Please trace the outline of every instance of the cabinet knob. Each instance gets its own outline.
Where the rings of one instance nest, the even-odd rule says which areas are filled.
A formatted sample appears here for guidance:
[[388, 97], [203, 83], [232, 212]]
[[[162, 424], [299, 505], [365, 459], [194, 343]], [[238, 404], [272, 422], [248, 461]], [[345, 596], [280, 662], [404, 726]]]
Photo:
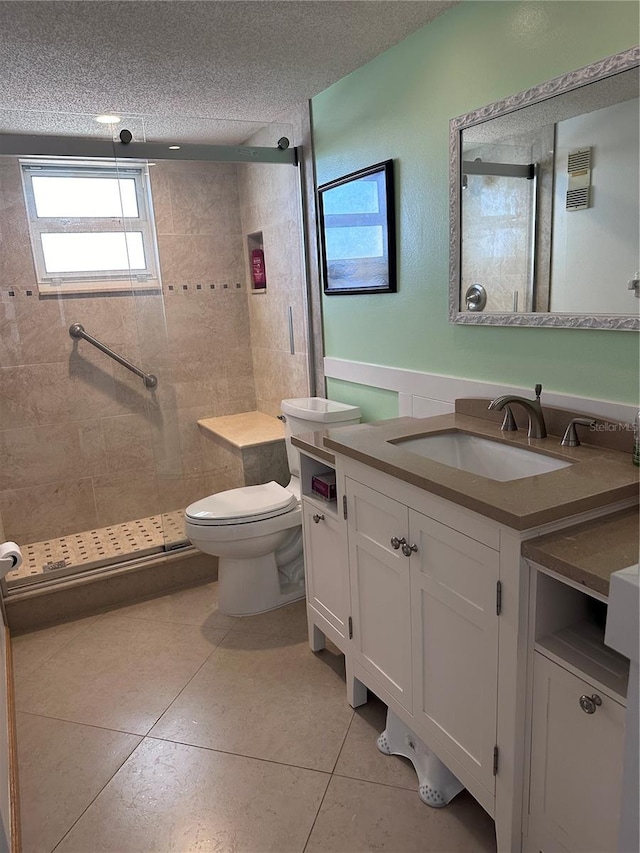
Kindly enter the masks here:
[[582, 710], [588, 714], [594, 714], [597, 707], [602, 705], [602, 700], [600, 696], [595, 693], [590, 697], [585, 694], [579, 697], [579, 703]]
[[404, 556], [409, 557], [411, 556], [411, 553], [417, 552], [418, 549], [416, 544], [409, 545], [405, 542], [402, 546], [402, 552]]
[[312, 516], [313, 520], [316, 524], [325, 519], [325, 518], [324, 514], [317, 514], [317, 513]]
[[406, 544], [406, 540], [404, 537], [400, 539], [394, 536], [390, 541], [391, 546], [394, 550], [398, 550], [401, 546]]

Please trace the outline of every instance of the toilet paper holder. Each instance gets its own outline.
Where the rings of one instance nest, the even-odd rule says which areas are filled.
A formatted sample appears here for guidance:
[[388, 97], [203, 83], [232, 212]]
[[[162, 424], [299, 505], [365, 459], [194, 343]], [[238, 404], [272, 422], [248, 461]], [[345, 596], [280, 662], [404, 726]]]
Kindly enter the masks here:
[[0, 578], [4, 578], [7, 573], [20, 567], [22, 563], [22, 554], [19, 546], [14, 542], [7, 541], [0, 545]]

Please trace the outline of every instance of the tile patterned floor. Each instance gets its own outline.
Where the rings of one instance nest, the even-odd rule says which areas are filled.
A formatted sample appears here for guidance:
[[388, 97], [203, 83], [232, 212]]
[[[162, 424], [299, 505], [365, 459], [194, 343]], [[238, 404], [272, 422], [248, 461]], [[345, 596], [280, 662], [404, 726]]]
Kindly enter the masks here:
[[354, 712], [346, 702], [343, 658], [334, 647], [315, 655], [308, 649], [304, 602], [268, 614], [240, 619], [223, 616], [216, 608], [216, 584], [209, 584], [13, 639], [24, 853], [284, 853], [355, 853], [362, 850], [389, 853], [494, 853], [493, 822], [465, 791], [444, 810], [431, 809], [418, 800], [416, 775], [407, 760], [378, 753], [374, 741], [384, 726], [385, 707], [376, 699]]

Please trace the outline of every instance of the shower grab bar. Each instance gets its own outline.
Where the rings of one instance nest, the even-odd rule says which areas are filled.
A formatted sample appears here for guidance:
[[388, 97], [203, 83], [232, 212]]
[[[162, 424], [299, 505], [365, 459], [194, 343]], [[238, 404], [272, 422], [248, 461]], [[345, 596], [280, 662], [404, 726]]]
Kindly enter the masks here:
[[74, 323], [69, 328], [69, 334], [74, 340], [84, 339], [101, 351], [132, 372], [142, 379], [145, 387], [152, 389], [156, 387], [158, 383], [158, 379], [155, 375], [146, 373], [126, 359], [85, 331], [84, 327], [78, 323]]

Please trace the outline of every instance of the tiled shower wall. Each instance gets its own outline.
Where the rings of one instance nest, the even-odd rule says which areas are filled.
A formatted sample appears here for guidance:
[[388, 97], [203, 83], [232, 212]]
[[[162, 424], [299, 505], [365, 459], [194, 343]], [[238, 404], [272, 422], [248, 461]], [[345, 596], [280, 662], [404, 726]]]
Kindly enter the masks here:
[[[199, 418], [251, 410], [256, 407], [236, 166], [227, 164], [159, 163], [151, 169], [164, 295], [139, 293], [39, 299], [36, 287], [18, 164], [16, 158], [1, 158], [0, 169], [0, 511], [6, 537], [22, 542], [44, 539], [179, 508], [204, 495], [241, 484], [237, 460], [201, 437], [195, 421]], [[87, 331], [160, 378], [156, 392], [147, 391], [140, 380], [82, 340], [74, 344], [67, 331], [72, 322], [81, 322]]]
[[[252, 291], [249, 284], [248, 296], [254, 378], [257, 409], [273, 416], [279, 415], [281, 399], [307, 396], [309, 392], [306, 322], [306, 303], [303, 247], [301, 239], [299, 174], [296, 167], [265, 164], [251, 164], [238, 166], [242, 225], [245, 238], [244, 248], [245, 280], [251, 282], [246, 236], [260, 231], [263, 237], [267, 285], [265, 290]], [[274, 147], [281, 136], [291, 137], [291, 125], [270, 125], [252, 137], [247, 144]], [[291, 305], [293, 318], [294, 351], [291, 355], [288, 317], [288, 310]]]

